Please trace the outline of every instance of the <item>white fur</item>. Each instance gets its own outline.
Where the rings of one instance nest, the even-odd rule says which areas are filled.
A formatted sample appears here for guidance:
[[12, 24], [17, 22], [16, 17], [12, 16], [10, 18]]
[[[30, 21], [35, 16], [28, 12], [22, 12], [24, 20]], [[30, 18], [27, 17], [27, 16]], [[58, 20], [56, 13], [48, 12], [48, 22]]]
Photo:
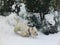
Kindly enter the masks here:
[[[31, 27], [30, 31], [31, 35], [31, 37], [35, 37], [39, 34], [36, 32], [38, 32], [36, 28], [37, 27]], [[32, 30], [32, 28], [33, 28], [33, 29]]]
[[[23, 22], [19, 22], [18, 24], [15, 25], [14, 32], [16, 32], [18, 34], [24, 37], [29, 37], [30, 36], [34, 37], [34, 36], [37, 36], [38, 33], [37, 33], [37, 29], [34, 26], [32, 31], [32, 27], [27, 26], [28, 25], [23, 23]], [[30, 34], [29, 34], [30, 31]], [[31, 35], [30, 35], [31, 34]]]

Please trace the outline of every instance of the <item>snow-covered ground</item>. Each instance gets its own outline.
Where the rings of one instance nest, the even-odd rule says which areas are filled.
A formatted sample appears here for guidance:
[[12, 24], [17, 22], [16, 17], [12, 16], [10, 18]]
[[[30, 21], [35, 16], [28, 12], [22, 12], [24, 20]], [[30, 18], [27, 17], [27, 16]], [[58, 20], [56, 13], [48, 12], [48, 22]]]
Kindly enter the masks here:
[[[6, 17], [0, 16], [0, 45], [60, 45], [60, 32], [58, 33], [47, 35], [43, 35], [45, 34], [39, 33], [39, 34], [36, 38], [28, 37], [22, 37], [14, 33], [14, 26], [10, 24], [9, 24], [7, 19], [9, 18]], [[9, 20], [10, 19], [12, 18], [12, 20], [14, 19], [13, 16], [11, 17], [10, 18], [11, 15], [7, 16], [10, 17]], [[9, 21], [11, 22], [13, 22], [11, 21]], [[13, 24], [14, 23], [12, 23], [12, 24]]]
[[[12, 13], [11, 15], [10, 13], [10, 15], [6, 17], [2, 16], [0, 16], [0, 45], [60, 45], [60, 32], [54, 34], [46, 35], [45, 35], [40, 32], [39, 31], [39, 35], [35, 38], [29, 37], [22, 37], [14, 33], [14, 26], [16, 23], [16, 19], [15, 21], [14, 17], [17, 18], [17, 16], [16, 15]], [[25, 23], [27, 21], [21, 18], [20, 19], [21, 21]], [[22, 15], [21, 12], [20, 15]], [[22, 8], [21, 7], [21, 9], [22, 9]], [[22, 10], [22, 12], [23, 12], [23, 11]]]

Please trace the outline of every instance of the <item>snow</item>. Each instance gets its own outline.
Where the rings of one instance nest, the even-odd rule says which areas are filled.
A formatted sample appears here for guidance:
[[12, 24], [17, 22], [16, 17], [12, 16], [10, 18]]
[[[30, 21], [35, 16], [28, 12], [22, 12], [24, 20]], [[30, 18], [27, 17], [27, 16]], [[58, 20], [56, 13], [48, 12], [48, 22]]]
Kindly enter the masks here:
[[16, 10], [15, 9], [16, 4], [13, 4], [12, 6], [12, 10]]
[[15, 13], [11, 13], [8, 17], [7, 15], [6, 18], [7, 23], [13, 26], [15, 26], [16, 25], [18, 21], [20, 21], [26, 24], [28, 23], [28, 20], [26, 20], [20, 17]]
[[[13, 25], [11, 25], [8, 22], [6, 18], [8, 17], [9, 19], [13, 18], [14, 19], [13, 17], [15, 16], [12, 16], [13, 15], [13, 13], [12, 14], [6, 17], [3, 16], [0, 16], [1, 18], [0, 18], [0, 45], [60, 45], [60, 32], [55, 34], [45, 35], [39, 32], [39, 35], [36, 38], [32, 38], [32, 37], [22, 37], [14, 33], [14, 26]], [[15, 14], [14, 14], [15, 15]], [[11, 17], [10, 16], [11, 16]], [[12, 22], [12, 21], [11, 21]]]
[[8, 16], [6, 16], [6, 19], [9, 24], [14, 26], [16, 23], [17, 25], [17, 21], [14, 19], [18, 19], [16, 13], [12, 13]]
[[45, 16], [46, 22], [47, 20], [50, 24], [55, 25], [54, 16], [51, 12], [50, 14], [46, 14]]
[[[60, 45], [60, 32], [54, 34], [50, 34], [50, 35], [44, 35], [44, 34], [42, 34], [40, 31], [39, 34], [36, 38], [32, 38], [32, 37], [21, 37], [21, 36], [14, 33], [14, 26], [17, 23], [16, 21], [15, 18], [20, 20], [21, 21], [25, 23], [27, 23], [27, 20], [21, 18], [21, 17], [18, 17], [18, 16], [17, 17], [15, 13], [12, 13], [9, 16], [5, 17], [4, 16], [0, 16], [0, 45]], [[54, 16], [51, 14], [52, 16], [50, 16], [50, 13], [49, 16], [46, 15], [47, 17], [46, 19], [47, 19], [47, 22], [49, 20], [50, 21], [52, 20], [53, 21], [52, 24], [54, 25], [55, 23], [53, 19]], [[25, 14], [25, 11], [24, 10], [20, 13], [21, 16], [24, 13]], [[16, 17], [14, 18], [14, 17]], [[23, 8], [22, 8], [23, 9]], [[23, 11], [24, 11], [24, 12]]]
[[19, 16], [24, 16], [22, 17], [26, 18], [27, 14], [25, 6], [25, 4], [21, 3], [22, 6], [20, 8]]
[[58, 15], [58, 11], [53, 12], [55, 13], [55, 17], [59, 16]]
[[[27, 14], [26, 10], [25, 5], [24, 3], [20, 3], [21, 7], [20, 8], [19, 16], [25, 18], [26, 18]], [[15, 8], [16, 4], [13, 4], [12, 6], [12, 10], [17, 10]]]
[[[40, 36], [36, 38], [25, 38], [21, 37], [18, 35], [17, 35], [13, 32], [13, 28], [8, 25], [4, 24], [2, 27], [5, 29], [1, 30], [0, 31], [0, 35], [2, 39], [2, 44], [7, 45], [59, 45], [60, 41], [60, 33], [47, 36], [42, 34], [38, 35]], [[0, 27], [0, 29], [1, 29], [1, 28]], [[1, 41], [1, 40], [0, 39], [0, 41]]]

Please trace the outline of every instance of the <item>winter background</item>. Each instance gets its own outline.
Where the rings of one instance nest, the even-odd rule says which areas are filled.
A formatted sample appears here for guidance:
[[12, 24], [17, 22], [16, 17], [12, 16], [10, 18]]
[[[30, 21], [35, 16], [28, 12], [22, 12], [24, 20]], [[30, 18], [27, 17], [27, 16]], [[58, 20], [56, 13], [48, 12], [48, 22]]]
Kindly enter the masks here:
[[[19, 18], [20, 21], [26, 24], [30, 21], [26, 19], [26, 16], [28, 16], [28, 17], [33, 15], [31, 13], [27, 13], [25, 6], [25, 4], [24, 3], [20, 3], [21, 7], [20, 8], [19, 16], [14, 12], [8, 12], [8, 14], [9, 15], [5, 16], [0, 15], [0, 45], [60, 45], [60, 26], [59, 24], [57, 28], [58, 32], [58, 33], [51, 34], [47, 35], [44, 34], [40, 31], [38, 32], [38, 36], [36, 38], [28, 37], [22, 37], [14, 33], [14, 25], [16, 25], [16, 23], [17, 23], [15, 19], [16, 18]], [[55, 20], [53, 20], [54, 16], [58, 17], [56, 16], [60, 17], [59, 14], [60, 16], [60, 12], [57, 11], [53, 12], [53, 8], [50, 12], [50, 14], [46, 14], [45, 17], [46, 21], [50, 22], [52, 25], [55, 25]], [[40, 23], [40, 20], [39, 13], [34, 13], [37, 18]], [[12, 8], [13, 10], [15, 8], [13, 3]], [[57, 21], [60, 20], [60, 19], [59, 17]], [[42, 29], [38, 29], [40, 30]], [[5, 14], [5, 13], [4, 12], [4, 14]], [[36, 16], [36, 15], [37, 15], [38, 16]], [[32, 24], [31, 23], [31, 25], [32, 25]], [[15, 17], [15, 18], [14, 18], [14, 17]]]

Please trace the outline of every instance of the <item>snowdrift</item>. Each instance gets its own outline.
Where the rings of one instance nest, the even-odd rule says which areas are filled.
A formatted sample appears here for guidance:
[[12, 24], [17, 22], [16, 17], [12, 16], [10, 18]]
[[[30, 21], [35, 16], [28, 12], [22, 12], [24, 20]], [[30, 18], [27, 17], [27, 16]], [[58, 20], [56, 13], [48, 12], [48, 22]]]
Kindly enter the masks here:
[[[40, 34], [35, 38], [30, 38], [32, 37], [26, 38], [28, 37], [24, 38], [14, 33], [14, 26], [13, 26], [15, 22], [11, 21], [15, 19], [14, 18], [15, 15], [11, 17], [10, 16], [10, 15], [6, 17], [0, 16], [0, 45], [60, 45], [60, 32], [55, 34], [51, 34], [47, 36], [48, 35], [43, 35], [42, 33], [38, 33]], [[7, 22], [11, 19], [10, 23], [11, 22], [12, 22], [11, 25]], [[11, 15], [12, 15], [12, 14], [11, 13]], [[8, 20], [7, 21], [7, 19], [8, 19]]]
[[[17, 22], [16, 21], [15, 19], [17, 19], [23, 22], [24, 23], [27, 23], [28, 21], [17, 16], [15, 13], [11, 13], [9, 16], [5, 17], [4, 16], [0, 16], [0, 45], [60, 45], [60, 32], [59, 33], [51, 34], [50, 35], [45, 35], [40, 32], [39, 32], [39, 35], [36, 38], [32, 38], [30, 37], [28, 38], [26, 37], [24, 38], [14, 33], [14, 27], [16, 25]], [[21, 11], [20, 16], [23, 15], [26, 13], [25, 10]], [[46, 21], [50, 20], [51, 21], [50, 19], [52, 19], [53, 20], [52, 18], [51, 18]], [[54, 26], [55, 22], [52, 23]], [[23, 8], [21, 8], [22, 10]], [[53, 18], [54, 16], [52, 16]], [[23, 14], [23, 13], [25, 13]], [[24, 11], [24, 12], [23, 11]], [[49, 17], [50, 17], [50, 16]]]

